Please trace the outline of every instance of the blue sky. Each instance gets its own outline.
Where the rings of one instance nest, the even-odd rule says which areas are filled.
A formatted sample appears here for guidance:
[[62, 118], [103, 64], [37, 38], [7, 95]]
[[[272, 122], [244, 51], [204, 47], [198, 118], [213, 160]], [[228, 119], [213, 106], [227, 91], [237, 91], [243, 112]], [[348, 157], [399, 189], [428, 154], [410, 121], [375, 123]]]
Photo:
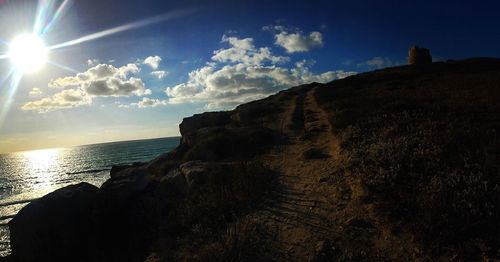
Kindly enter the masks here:
[[[405, 63], [407, 50], [413, 43], [429, 48], [435, 60], [454, 59], [483, 56], [500, 57], [500, 51], [500, 2], [496, 1], [363, 1], [195, 1], [125, 0], [45, 1], [0, 0], [0, 38], [5, 43], [0, 45], [0, 58], [9, 52], [11, 41], [19, 34], [33, 31], [33, 25], [40, 6], [45, 6], [46, 22], [41, 22], [43, 28], [53, 18], [59, 6], [64, 3], [65, 7], [48, 32], [41, 37], [46, 46], [52, 46], [105, 30], [124, 26], [131, 29], [49, 51], [49, 58], [52, 64], [46, 63], [38, 71], [27, 74], [23, 73], [19, 84], [12, 83], [12, 75], [0, 84], [0, 152], [5, 152], [46, 147], [57, 147], [120, 140], [135, 139], [178, 135], [178, 125], [183, 118], [202, 111], [231, 109], [237, 104], [264, 97], [277, 91], [298, 84], [315, 81], [326, 82], [356, 73]], [[13, 66], [10, 58], [0, 59], [0, 80], [7, 77]], [[141, 27], [132, 28], [133, 23], [138, 21]]]

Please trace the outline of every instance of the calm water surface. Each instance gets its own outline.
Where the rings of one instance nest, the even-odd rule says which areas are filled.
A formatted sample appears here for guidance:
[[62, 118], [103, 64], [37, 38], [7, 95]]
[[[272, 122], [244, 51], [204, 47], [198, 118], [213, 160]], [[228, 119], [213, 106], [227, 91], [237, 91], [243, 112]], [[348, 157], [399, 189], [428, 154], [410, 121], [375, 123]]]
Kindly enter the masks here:
[[145, 162], [171, 150], [177, 146], [180, 140], [179, 136], [171, 138], [165, 138], [89, 145], [70, 148], [48, 149], [29, 151], [0, 155], [0, 256], [4, 256], [10, 253], [9, 236], [7, 223], [17, 212], [31, 200], [64, 186], [81, 182], [87, 182], [99, 187], [109, 176], [109, 171], [113, 165], [126, 164], [137, 162]]

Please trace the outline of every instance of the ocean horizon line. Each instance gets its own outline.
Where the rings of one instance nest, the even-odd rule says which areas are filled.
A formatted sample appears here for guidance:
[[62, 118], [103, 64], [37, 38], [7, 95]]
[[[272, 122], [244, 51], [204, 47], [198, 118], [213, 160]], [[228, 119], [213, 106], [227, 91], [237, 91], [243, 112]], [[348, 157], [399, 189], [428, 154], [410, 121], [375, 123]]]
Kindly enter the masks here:
[[36, 151], [46, 150], [67, 149], [90, 146], [98, 145], [102, 145], [118, 143], [131, 142], [140, 141], [155, 140], [159, 139], [176, 138], [181, 138], [180, 134], [177, 136], [158, 137], [150, 138], [143, 138], [127, 140], [118, 140], [114, 141], [100, 142], [88, 144], [74, 145], [70, 146], [54, 147], [47, 147], [30, 149], [24, 150], [5, 152], [0, 152], [0, 156], [4, 155], [27, 152]]

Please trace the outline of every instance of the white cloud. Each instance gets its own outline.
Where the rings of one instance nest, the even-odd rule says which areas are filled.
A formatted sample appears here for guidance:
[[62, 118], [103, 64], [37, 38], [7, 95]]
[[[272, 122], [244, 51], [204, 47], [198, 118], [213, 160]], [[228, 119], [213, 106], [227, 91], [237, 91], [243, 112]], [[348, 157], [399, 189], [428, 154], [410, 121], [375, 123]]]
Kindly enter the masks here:
[[[354, 74], [354, 72], [332, 71], [316, 74], [310, 72], [310, 66], [304, 61], [297, 62], [293, 68], [286, 68], [275, 64], [279, 61], [289, 60], [286, 58], [275, 59], [267, 47], [257, 49], [253, 44], [253, 38], [240, 39], [233, 37], [229, 38], [224, 36], [222, 42], [228, 42], [232, 47], [215, 51], [212, 58], [214, 62], [208, 63], [204, 66], [189, 73], [187, 82], [166, 88], [165, 93], [169, 96], [168, 103], [176, 104], [183, 103], [205, 103], [208, 109], [226, 108], [257, 99], [263, 98], [286, 88], [310, 82], [327, 82]], [[259, 51], [264, 49], [270, 53]]]
[[290, 69], [274, 66], [248, 66], [243, 64], [231, 65], [227, 65], [219, 69], [209, 65], [191, 72], [188, 82], [171, 87], [168, 87], [165, 91], [169, 97], [169, 102], [174, 104], [190, 102], [199, 102], [206, 103], [208, 109], [212, 109], [228, 107], [233, 107], [239, 104], [266, 97], [271, 94], [289, 87], [312, 82], [327, 82], [354, 74], [352, 72], [336, 71], [330, 71], [320, 74], [314, 74], [309, 71], [309, 68], [298, 62], [295, 68]]
[[132, 77], [127, 80], [123, 80], [119, 78], [111, 78], [99, 80], [91, 81], [87, 82], [82, 85], [82, 89], [88, 94], [92, 96], [131, 96], [133, 95], [140, 96], [152, 94], [150, 90], [145, 88], [145, 85], [142, 80], [137, 78]]
[[158, 70], [160, 71], [154, 71], [150, 73], [153, 76], [159, 79], [160, 80], [164, 79], [168, 74], [169, 73], [163, 70]]
[[55, 79], [50, 81], [48, 86], [52, 88], [60, 88], [65, 90], [48, 97], [39, 100], [26, 103], [22, 108], [24, 110], [29, 110], [41, 112], [46, 112], [58, 109], [75, 107], [90, 104], [92, 103], [92, 97], [106, 97], [111, 96], [115, 97], [124, 96], [143, 96], [151, 94], [151, 90], [147, 89], [144, 83], [141, 79], [130, 76], [139, 73], [140, 69], [136, 64], [128, 64], [118, 68], [108, 64], [100, 64], [88, 69], [86, 72], [76, 74], [75, 76], [68, 76]]
[[35, 97], [39, 96], [43, 94], [42, 90], [38, 88], [33, 88], [29, 93], [30, 96]]
[[288, 53], [302, 52], [306, 52], [316, 47], [323, 47], [323, 40], [321, 32], [312, 32], [307, 36], [303, 35], [299, 32], [294, 33], [290, 33], [283, 31], [276, 35], [275, 36], [275, 44], [281, 46], [286, 49]]
[[144, 58], [143, 64], [149, 65], [153, 70], [154, 70], [158, 69], [159, 65], [162, 60], [162, 58], [158, 56], [150, 56], [145, 59]]
[[288, 53], [302, 52], [306, 52], [316, 47], [323, 47], [323, 36], [321, 32], [314, 31], [309, 33], [309, 35], [305, 35], [299, 28], [295, 27], [287, 26], [281, 24], [271, 25], [262, 26], [262, 30], [267, 31], [274, 33], [275, 40], [275, 44], [284, 48], [285, 48]]
[[120, 79], [124, 80], [130, 75], [134, 75], [138, 73], [141, 69], [135, 64], [128, 64], [124, 66], [117, 68], [112, 65], [106, 64], [100, 64], [88, 69], [85, 73], [79, 73], [74, 76], [70, 76], [54, 79], [49, 82], [48, 86], [52, 88], [64, 88], [80, 86], [87, 84], [89, 84], [94, 81], [110, 80], [115, 79]]
[[137, 106], [139, 108], [145, 108], [152, 107], [163, 106], [167, 105], [167, 101], [166, 100], [152, 99], [145, 97], [143, 97], [142, 100], [136, 103], [132, 103], [131, 105], [133, 106]]
[[101, 62], [97, 59], [88, 59], [87, 61], [87, 65], [88, 67], [92, 67], [100, 63]]
[[273, 64], [286, 62], [290, 59], [286, 57], [276, 56], [272, 55], [270, 50], [268, 47], [256, 48], [253, 43], [253, 39], [249, 38], [239, 39], [235, 37], [228, 37], [224, 35], [221, 42], [225, 43], [229, 43], [230, 48], [224, 48], [214, 51], [214, 55], [212, 56], [212, 60], [219, 62], [242, 63], [250, 65], [256, 65], [268, 62]]
[[128, 76], [137, 74], [140, 70], [136, 64], [130, 64], [117, 68], [112, 65], [106, 64], [99, 64], [89, 69], [83, 73], [79, 73], [75, 76], [71, 76], [54, 79], [49, 82], [48, 86], [54, 88], [61, 88], [78, 87], [86, 92], [90, 95], [97, 96], [127, 96], [136, 95], [140, 96], [149, 93], [141, 79]]
[[67, 89], [69, 90], [64, 90], [51, 96], [36, 101], [28, 102], [22, 106], [22, 110], [29, 111], [36, 111], [40, 113], [43, 113], [59, 109], [77, 107], [84, 105], [92, 104], [92, 100], [90, 96], [86, 94], [81, 90], [77, 89]]
[[76, 86], [80, 85], [81, 79], [80, 81], [79, 77], [71, 76], [66, 76], [68, 77], [63, 77], [55, 79], [53, 79], [48, 83], [48, 87], [53, 88], [64, 88], [69, 87]]
[[386, 58], [378, 56], [376, 57], [375, 57], [362, 63], [358, 64], [359, 67], [363, 66], [367, 66], [373, 69], [379, 69], [387, 67], [395, 66], [396, 64], [392, 62], [389, 58]]

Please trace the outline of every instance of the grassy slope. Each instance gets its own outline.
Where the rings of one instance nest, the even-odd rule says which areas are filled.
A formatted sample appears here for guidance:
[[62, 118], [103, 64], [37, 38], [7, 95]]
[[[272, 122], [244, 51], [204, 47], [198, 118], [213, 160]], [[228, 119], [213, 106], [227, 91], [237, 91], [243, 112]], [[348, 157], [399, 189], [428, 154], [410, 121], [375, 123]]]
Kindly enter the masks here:
[[378, 212], [386, 214], [391, 220], [410, 232], [433, 257], [447, 252], [446, 247], [451, 248], [456, 253], [466, 256], [481, 253], [486, 256], [497, 256], [499, 233], [496, 224], [500, 215], [499, 173], [500, 87], [500, 60], [477, 59], [459, 62], [439, 63], [423, 68], [402, 67], [364, 74], [345, 80], [334, 82], [318, 89], [317, 96], [319, 103], [330, 112], [330, 120], [340, 141], [344, 158], [343, 168], [352, 175], [360, 178], [376, 201]]
[[457, 62], [435, 63], [426, 67], [398, 67], [362, 74], [326, 84], [313, 84], [296, 87], [265, 99], [244, 105], [229, 113], [231, 121], [204, 128], [189, 137], [190, 145], [181, 146], [171, 160], [159, 160], [151, 164], [160, 176], [172, 167], [189, 160], [250, 162], [265, 166], [278, 174], [276, 185], [243, 211], [227, 213], [218, 225], [199, 223], [187, 225], [174, 244], [166, 251], [157, 243], [156, 253], [168, 258], [182, 260], [274, 260], [295, 261], [438, 259], [462, 258], [466, 259], [499, 258], [498, 249], [499, 232], [496, 223], [500, 217], [499, 167], [500, 93], [500, 59], [477, 59]]

